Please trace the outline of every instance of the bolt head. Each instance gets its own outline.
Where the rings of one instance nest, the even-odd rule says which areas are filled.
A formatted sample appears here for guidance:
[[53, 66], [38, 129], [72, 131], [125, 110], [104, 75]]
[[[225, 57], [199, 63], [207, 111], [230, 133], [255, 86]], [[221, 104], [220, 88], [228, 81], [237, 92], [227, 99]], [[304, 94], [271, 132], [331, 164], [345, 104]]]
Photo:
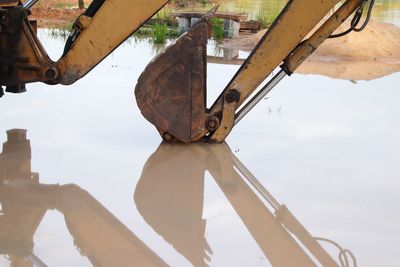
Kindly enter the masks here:
[[165, 132], [162, 137], [163, 137], [164, 140], [168, 142], [172, 141], [174, 139], [172, 135], [167, 132]]
[[228, 103], [237, 102], [238, 102], [240, 98], [240, 94], [237, 90], [233, 89], [232, 89], [228, 91], [225, 97], [225, 98]]
[[209, 116], [206, 121], [206, 128], [211, 131], [215, 131], [220, 126], [220, 122], [218, 118], [215, 116]]

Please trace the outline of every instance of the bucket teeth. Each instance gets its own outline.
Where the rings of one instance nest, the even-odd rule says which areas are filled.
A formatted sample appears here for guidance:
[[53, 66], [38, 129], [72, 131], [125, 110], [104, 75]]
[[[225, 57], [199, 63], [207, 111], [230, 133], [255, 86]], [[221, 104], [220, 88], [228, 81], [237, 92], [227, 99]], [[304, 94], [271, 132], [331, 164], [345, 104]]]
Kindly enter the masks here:
[[208, 32], [206, 20], [202, 20], [191, 28], [187, 33], [177, 40], [175, 44], [169, 47], [149, 64], [139, 78], [135, 91], [136, 101], [144, 117], [156, 127], [162, 135], [167, 134], [180, 141], [187, 143], [193, 141], [205, 131], [205, 124], [207, 116], [206, 111], [206, 48]]

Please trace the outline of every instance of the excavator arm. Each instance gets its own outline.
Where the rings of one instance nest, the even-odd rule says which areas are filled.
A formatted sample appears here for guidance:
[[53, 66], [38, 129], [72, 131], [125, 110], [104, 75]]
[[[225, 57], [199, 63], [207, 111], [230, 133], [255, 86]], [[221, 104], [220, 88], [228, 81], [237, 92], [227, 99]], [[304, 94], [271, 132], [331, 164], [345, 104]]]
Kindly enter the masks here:
[[82, 77], [100, 62], [143, 24], [168, 2], [168, 0], [153, 0], [149, 1], [137, 0], [95, 0], [84, 14], [79, 17], [75, 23], [73, 32], [65, 49], [64, 55], [57, 63], [57, 67], [60, 72], [57, 82], [63, 84], [70, 84]]
[[[266, 33], [211, 107], [207, 108], [206, 98], [207, 70], [206, 50], [209, 20], [215, 12], [216, 8], [207, 13], [189, 32], [185, 34], [150, 63], [139, 78], [135, 91], [138, 106], [145, 118], [155, 125], [165, 141], [191, 142], [202, 141], [217, 143], [224, 141], [233, 128], [248, 112], [261, 99], [285, 76], [291, 74], [348, 18], [355, 13], [350, 30], [361, 30], [365, 25], [358, 29], [355, 28], [361, 19], [362, 12], [368, 0], [319, 0], [289, 0], [284, 8]], [[37, 37], [35, 31], [28, 18], [30, 8], [37, 0], [22, 2], [18, 0], [0, 0], [0, 97], [2, 93], [2, 86], [7, 86], [6, 91], [16, 93], [25, 91], [25, 83], [41, 81], [50, 84], [71, 84], [86, 74], [135, 31], [150, 17], [166, 4], [169, 0], [94, 0], [84, 14], [80, 15], [74, 24], [73, 30], [66, 43], [63, 56], [56, 62], [51, 61]], [[264, 86], [260, 88], [262, 84], [279, 65], [282, 70]], [[339, 2], [343, 2], [334, 14], [326, 16]], [[370, 0], [369, 16], [374, 0]]]
[[168, 0], [153, 0], [149, 1], [133, 0], [94, 0], [85, 12], [79, 16], [73, 25], [73, 30], [66, 44], [63, 55], [57, 62], [53, 62], [49, 57], [37, 36], [34, 28], [29, 20], [30, 8], [37, 0], [23, 2], [16, 0], [0, 0], [0, 86], [7, 86], [6, 91], [16, 93], [25, 91], [25, 84], [39, 81], [51, 84], [72, 84], [86, 74], [116, 48], [143, 24], [146, 20], [152, 16], [168, 2]]
[[[302, 63], [361, 5], [366, 0], [348, 0], [320, 27], [313, 34], [312, 31], [326, 15], [339, 1], [335, 0], [318, 1], [306, 0], [301, 1], [290, 1], [277, 19], [258, 44], [249, 57], [226, 87], [221, 95], [213, 105], [210, 112], [211, 116], [219, 116], [221, 121], [220, 127], [210, 135], [210, 140], [214, 142], [222, 142], [230, 132], [241, 113], [236, 112], [241, 106], [270, 74], [280, 65], [282, 69], [272, 82], [282, 79], [285, 74], [291, 75], [297, 68]], [[312, 32], [311, 37], [303, 39]], [[265, 90], [269, 88], [262, 88]]]
[[[318, 26], [332, 9], [341, 1], [337, 0], [290, 0], [266, 33], [211, 107], [207, 109], [205, 104], [206, 64], [201, 51], [205, 50], [205, 41], [199, 40], [199, 36], [204, 39], [208, 38], [203, 33], [208, 23], [209, 13], [173, 46], [157, 57], [150, 63], [139, 78], [135, 91], [138, 104], [145, 118], [155, 125], [165, 141], [178, 141], [187, 143], [201, 140], [208, 142], [222, 142], [245, 114], [286, 75], [290, 75], [303, 62], [353, 13], [357, 10], [357, 24], [360, 20], [360, 15], [367, 0], [346, 0], [335, 13], [326, 19], [322, 26]], [[282, 70], [250, 100], [249, 99], [271, 73], [280, 65]], [[178, 50], [188, 54], [182, 60], [173, 56]], [[159, 75], [154, 78], [155, 72]]]

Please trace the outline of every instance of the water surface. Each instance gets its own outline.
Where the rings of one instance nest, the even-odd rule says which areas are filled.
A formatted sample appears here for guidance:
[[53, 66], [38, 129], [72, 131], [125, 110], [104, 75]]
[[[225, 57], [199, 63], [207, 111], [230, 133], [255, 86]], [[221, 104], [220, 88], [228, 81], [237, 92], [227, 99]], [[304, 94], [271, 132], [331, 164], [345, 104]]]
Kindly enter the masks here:
[[[25, 128], [30, 144], [17, 137], [3, 147], [0, 166], [1, 237], [0, 266], [9, 266], [12, 260], [44, 262], [48, 266], [116, 266], [148, 265], [193, 266], [289, 266], [290, 254], [304, 260], [305, 266], [319, 265], [316, 258], [291, 241], [284, 244], [281, 235], [291, 237], [275, 218], [274, 209], [238, 170], [238, 162], [249, 170], [279, 204], [285, 204], [296, 219], [312, 236], [327, 238], [350, 250], [361, 267], [400, 266], [400, 257], [398, 253], [400, 213], [399, 153], [400, 149], [399, 104], [399, 73], [369, 82], [338, 80], [312, 75], [295, 75], [285, 80], [236, 127], [223, 145], [207, 148], [200, 146], [193, 149], [161, 145], [157, 132], [140, 114], [133, 97], [133, 89], [138, 77], [155, 53], [147, 40], [131, 39], [85, 77], [72, 86], [50, 86], [39, 83], [28, 85], [28, 92], [21, 95], [7, 95], [0, 100], [0, 143], [7, 143], [7, 130]], [[238, 66], [208, 64], [209, 103], [215, 98], [237, 70]], [[62, 41], [46, 37], [48, 33], [41, 31], [40, 35], [55, 59], [62, 51]], [[338, 262], [338, 249], [323, 241], [322, 249]], [[16, 227], [17, 223], [22, 225], [15, 231], [7, 231], [5, 227]], [[27, 226], [27, 232], [17, 231]]]

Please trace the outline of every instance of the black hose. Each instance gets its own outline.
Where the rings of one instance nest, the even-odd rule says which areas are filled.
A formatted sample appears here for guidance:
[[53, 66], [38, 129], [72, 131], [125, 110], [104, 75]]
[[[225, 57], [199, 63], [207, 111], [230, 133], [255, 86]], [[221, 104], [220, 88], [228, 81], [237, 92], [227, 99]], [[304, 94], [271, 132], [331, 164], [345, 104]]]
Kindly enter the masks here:
[[361, 20], [364, 10], [365, 3], [369, 0], [362, 0], [361, 4], [360, 5], [356, 11], [354, 16], [351, 21], [351, 24], [349, 29], [341, 33], [335, 34], [330, 35], [328, 38], [336, 38], [341, 37], [353, 31], [358, 32], [360, 32], [365, 29], [369, 22], [371, 17], [373, 6], [374, 8], [375, 0], [370, 0], [370, 3], [368, 8], [368, 12], [365, 20], [361, 27], [357, 28], [357, 26]]
[[[89, 17], [93, 17], [101, 7], [104, 4], [105, 0], [94, 0], [89, 6], [83, 14], [84, 15]], [[72, 33], [71, 33], [66, 42], [63, 53], [62, 57], [64, 57], [70, 49], [72, 45], [77, 38], [80, 33], [80, 32], [74, 29], [73, 29]]]
[[[367, 16], [363, 24], [360, 28], [356, 28], [356, 25], [352, 25], [353, 31], [359, 32], [365, 29], [365, 28], [368, 24], [370, 20], [372, 14], [372, 10], [375, 3], [375, 0], [369, 0], [371, 1], [368, 9]], [[358, 25], [358, 22], [357, 23]]]
[[106, 1], [104, 0], [96, 0], [92, 2], [87, 9], [84, 14], [85, 15], [89, 17], [93, 17], [97, 12], [103, 4]]

